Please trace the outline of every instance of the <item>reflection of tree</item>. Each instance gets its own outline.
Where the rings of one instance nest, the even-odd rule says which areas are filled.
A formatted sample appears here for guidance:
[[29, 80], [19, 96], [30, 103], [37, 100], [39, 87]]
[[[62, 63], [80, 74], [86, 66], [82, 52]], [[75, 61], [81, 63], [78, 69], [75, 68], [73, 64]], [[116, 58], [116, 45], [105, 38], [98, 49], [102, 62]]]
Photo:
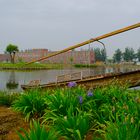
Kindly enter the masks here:
[[17, 89], [18, 87], [18, 82], [16, 82], [15, 77], [15, 71], [12, 71], [10, 75], [9, 80], [6, 84], [7, 89]]

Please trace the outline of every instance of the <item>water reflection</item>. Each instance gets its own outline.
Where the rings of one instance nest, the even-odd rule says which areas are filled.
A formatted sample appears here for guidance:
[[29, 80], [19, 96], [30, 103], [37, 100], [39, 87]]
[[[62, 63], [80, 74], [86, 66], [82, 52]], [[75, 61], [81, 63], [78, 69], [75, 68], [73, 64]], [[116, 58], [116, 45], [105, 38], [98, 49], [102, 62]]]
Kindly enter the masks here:
[[56, 77], [64, 74], [69, 74], [77, 72], [82, 72], [82, 76], [85, 77], [94, 76], [107, 73], [112, 73], [112, 72], [116, 73], [121, 72], [127, 72], [132, 70], [132, 68], [128, 67], [103, 67], [99, 66], [101, 67], [89, 68], [80, 69], [82, 68], [75, 69], [75, 68], [70, 69], [54, 70], [49, 70], [31, 71], [0, 71], [0, 90], [6, 90], [19, 91], [23, 90], [21, 89], [21, 85], [26, 84], [33, 80], [41, 80], [41, 84], [46, 84], [52, 82], [56, 82]]
[[11, 71], [10, 76], [8, 82], [6, 82], [6, 88], [11, 90], [12, 89], [17, 89], [19, 84], [18, 83], [16, 80], [15, 75], [15, 71]]

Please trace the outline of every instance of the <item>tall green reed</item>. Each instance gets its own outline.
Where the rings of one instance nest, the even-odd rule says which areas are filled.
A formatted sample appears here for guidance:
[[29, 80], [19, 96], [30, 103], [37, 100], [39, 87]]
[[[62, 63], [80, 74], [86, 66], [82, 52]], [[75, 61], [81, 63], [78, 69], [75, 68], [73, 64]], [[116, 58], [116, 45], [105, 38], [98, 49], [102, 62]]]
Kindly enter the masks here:
[[24, 134], [22, 134], [19, 132], [17, 132], [18, 136], [19, 136], [20, 140], [58, 140], [57, 136], [58, 134], [53, 130], [49, 128], [47, 128], [43, 125], [40, 125], [39, 121], [32, 121], [34, 122], [30, 123], [30, 131], [26, 131], [25, 129], [21, 128], [21, 132]]
[[27, 92], [21, 95], [18, 99], [14, 101], [13, 106], [12, 104], [13, 109], [24, 114], [26, 119], [28, 120], [33, 117], [33, 118], [37, 118], [41, 117], [44, 113], [44, 111], [47, 107], [47, 104], [45, 102], [45, 94], [42, 93], [41, 95], [41, 91], [38, 89], [34, 90], [36, 89], [28, 91]]

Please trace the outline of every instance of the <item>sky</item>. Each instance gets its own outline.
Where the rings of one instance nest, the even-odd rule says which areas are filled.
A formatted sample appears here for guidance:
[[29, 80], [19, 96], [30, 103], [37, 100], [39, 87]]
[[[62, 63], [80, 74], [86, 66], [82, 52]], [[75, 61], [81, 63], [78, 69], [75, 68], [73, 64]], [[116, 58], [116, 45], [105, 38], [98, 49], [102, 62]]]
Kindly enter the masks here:
[[[4, 52], [7, 45], [10, 44], [14, 44], [18, 46], [20, 51], [21, 50], [39, 48], [46, 48], [53, 51], [57, 51], [76, 44], [87, 40], [91, 38], [97, 37], [106, 33], [140, 22], [140, 0], [0, 0], [0, 53]], [[107, 53], [108, 57], [111, 57], [116, 49], [119, 48], [124, 52], [125, 47], [132, 47], [136, 51], [140, 46], [140, 28], [132, 30], [112, 37], [106, 39], [100, 40], [106, 45]], [[102, 45], [98, 43], [91, 44], [91, 48], [98, 47], [102, 48]]]

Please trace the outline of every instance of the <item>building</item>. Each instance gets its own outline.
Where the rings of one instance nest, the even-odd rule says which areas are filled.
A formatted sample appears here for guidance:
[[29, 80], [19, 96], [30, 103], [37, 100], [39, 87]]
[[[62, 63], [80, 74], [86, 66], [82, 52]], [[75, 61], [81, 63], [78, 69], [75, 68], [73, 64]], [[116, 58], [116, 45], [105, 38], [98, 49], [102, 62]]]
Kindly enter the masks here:
[[[58, 63], [69, 64], [73, 63], [74, 64], [93, 64], [95, 62], [95, 58], [94, 51], [92, 50], [90, 51], [86, 50], [76, 51], [72, 50], [74, 51], [70, 51], [57, 55], [58, 56], [54, 56], [48, 59], [41, 61], [43, 63]], [[40, 58], [50, 55], [54, 53], [56, 53], [56, 51], [48, 51], [48, 49], [30, 49], [32, 50], [27, 50], [19, 52], [16, 55], [16, 61], [21, 61], [21, 60], [25, 62], [28, 62], [39, 59]]]
[[[46, 60], [43, 61], [46, 61], [48, 63], [58, 63], [69, 64], [73, 63], [74, 64], [93, 64], [95, 61], [95, 56], [93, 51], [90, 51], [90, 52], [86, 50], [84, 51], [69, 51], [58, 55], [50, 58]], [[54, 53], [56, 52], [48, 52], [48, 55]]]
[[16, 59], [15, 57], [16, 62], [20, 61], [27, 62], [35, 60], [45, 56], [47, 56], [48, 50], [49, 49], [31, 49], [29, 50], [21, 51], [16, 53]]
[[0, 62], [9, 62], [10, 60], [10, 55], [8, 54], [0, 54]]

